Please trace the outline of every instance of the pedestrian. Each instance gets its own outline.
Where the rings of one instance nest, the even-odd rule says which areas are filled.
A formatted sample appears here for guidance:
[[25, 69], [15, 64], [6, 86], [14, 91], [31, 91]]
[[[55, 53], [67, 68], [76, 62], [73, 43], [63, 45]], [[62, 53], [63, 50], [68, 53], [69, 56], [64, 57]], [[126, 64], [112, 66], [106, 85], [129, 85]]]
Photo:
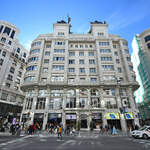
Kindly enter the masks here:
[[103, 134], [103, 127], [101, 123], [100, 128], [99, 134]]
[[58, 136], [58, 140], [60, 138], [62, 141], [62, 130], [63, 130], [61, 125], [59, 125], [57, 129]]
[[115, 126], [113, 126], [112, 131], [112, 135], [116, 135], [117, 133]]

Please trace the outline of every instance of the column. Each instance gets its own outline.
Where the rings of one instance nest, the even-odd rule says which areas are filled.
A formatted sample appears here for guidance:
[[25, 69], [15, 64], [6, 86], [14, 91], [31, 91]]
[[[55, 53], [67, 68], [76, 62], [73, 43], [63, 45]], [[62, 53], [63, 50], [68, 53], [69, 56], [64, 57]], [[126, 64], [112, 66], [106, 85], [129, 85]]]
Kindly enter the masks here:
[[138, 110], [136, 107], [135, 101], [133, 97], [133, 94], [132, 87], [130, 87], [128, 88], [129, 94], [128, 92], [129, 96], [128, 94], [129, 98], [129, 100], [131, 107], [131, 109], [133, 113], [135, 118], [134, 119], [134, 124], [140, 126], [139, 122], [139, 118], [137, 117], [138, 115], [137, 116]]
[[63, 102], [62, 105], [62, 122], [64, 129], [66, 126], [66, 114], [65, 110], [66, 106], [67, 94], [67, 88], [64, 88]]
[[[126, 121], [124, 114], [121, 114], [120, 110], [119, 109], [120, 115], [120, 119], [122, 131], [127, 132], [127, 128]], [[122, 108], [121, 97], [120, 96], [119, 89], [119, 85], [116, 89], [117, 102], [118, 108]]]
[[87, 108], [88, 110], [87, 115], [88, 113], [87, 121], [87, 125], [89, 131], [90, 129], [90, 124], [92, 120], [92, 110], [91, 101], [90, 97], [91, 99], [90, 89], [87, 89], [88, 93], [88, 104]]

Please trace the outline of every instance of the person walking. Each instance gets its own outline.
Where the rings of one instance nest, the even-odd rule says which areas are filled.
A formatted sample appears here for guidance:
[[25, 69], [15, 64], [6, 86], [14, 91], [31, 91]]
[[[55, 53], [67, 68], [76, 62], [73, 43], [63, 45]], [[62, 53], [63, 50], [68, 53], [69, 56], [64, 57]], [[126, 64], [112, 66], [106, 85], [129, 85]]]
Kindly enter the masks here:
[[115, 126], [113, 126], [112, 133], [112, 135], [116, 135], [117, 133]]
[[62, 130], [63, 130], [61, 125], [59, 125], [57, 129], [58, 135], [58, 140], [60, 138], [62, 141]]

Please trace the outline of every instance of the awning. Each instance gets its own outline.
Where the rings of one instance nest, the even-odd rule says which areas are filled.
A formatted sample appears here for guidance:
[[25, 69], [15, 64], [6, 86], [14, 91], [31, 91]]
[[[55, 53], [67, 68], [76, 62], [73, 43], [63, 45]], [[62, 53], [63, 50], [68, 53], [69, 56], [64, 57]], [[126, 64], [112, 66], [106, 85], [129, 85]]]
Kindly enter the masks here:
[[134, 119], [134, 116], [132, 112], [127, 112], [129, 113], [125, 113], [125, 118], [128, 119]]
[[116, 119], [120, 119], [119, 113], [106, 113], [106, 119], [110, 119], [115, 120]]

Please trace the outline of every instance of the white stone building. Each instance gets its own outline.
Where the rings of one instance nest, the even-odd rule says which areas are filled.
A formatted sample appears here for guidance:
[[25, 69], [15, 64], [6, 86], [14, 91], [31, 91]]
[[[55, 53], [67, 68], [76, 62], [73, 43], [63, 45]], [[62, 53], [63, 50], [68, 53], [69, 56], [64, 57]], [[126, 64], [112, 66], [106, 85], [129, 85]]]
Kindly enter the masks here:
[[32, 42], [29, 59], [28, 60], [27, 72], [25, 74], [24, 83], [21, 88], [25, 92], [26, 96], [22, 113], [22, 121], [29, 121], [29, 123], [39, 123], [44, 130], [47, 123], [54, 123], [56, 124], [62, 122], [66, 128], [66, 125], [81, 126], [81, 129], [89, 129], [91, 124], [95, 128], [99, 128], [99, 124], [108, 125], [114, 125], [119, 129], [126, 131], [128, 126], [138, 124], [138, 116], [137, 118], [138, 111], [134, 99], [133, 92], [139, 87], [135, 79], [135, 75], [128, 50], [128, 44], [126, 40], [117, 35], [108, 34], [108, 26], [106, 23], [96, 21], [90, 23], [91, 28], [88, 34], [75, 34], [70, 32], [70, 24], [62, 20], [53, 25], [53, 33], [40, 35]]
[[25, 71], [27, 59], [29, 53], [19, 42], [17, 38], [19, 31], [15, 26], [5, 21], [0, 21], [0, 119], [4, 118], [9, 117], [9, 119], [12, 119], [12, 117], [19, 117], [21, 113], [23, 104], [24, 98], [25, 97], [23, 93], [20, 89], [20, 85], [22, 84], [24, 78], [23, 78]]

